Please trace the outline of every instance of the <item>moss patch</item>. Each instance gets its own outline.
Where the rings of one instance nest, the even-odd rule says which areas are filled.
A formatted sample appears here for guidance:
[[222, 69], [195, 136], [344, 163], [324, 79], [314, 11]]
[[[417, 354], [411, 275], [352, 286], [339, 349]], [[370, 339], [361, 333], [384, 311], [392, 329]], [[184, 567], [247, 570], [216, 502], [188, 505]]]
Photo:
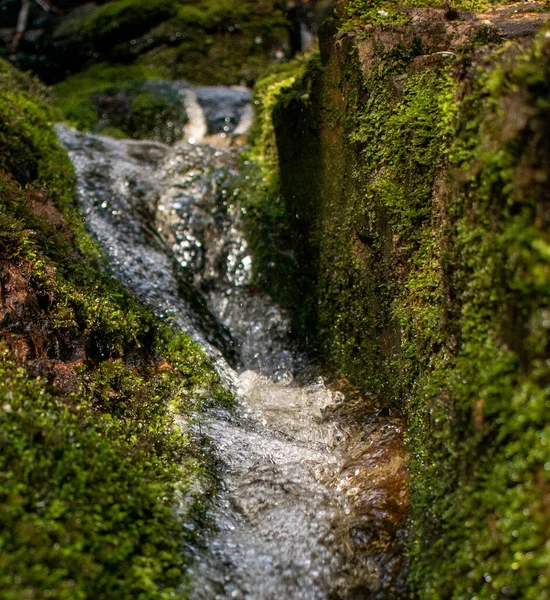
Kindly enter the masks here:
[[276, 68], [258, 82], [255, 88], [254, 103], [256, 107], [256, 117], [251, 134], [252, 145], [251, 150], [244, 155], [242, 187], [245, 191], [239, 195], [240, 202], [245, 212], [245, 223], [248, 241], [255, 255], [254, 268], [254, 278], [257, 283], [269, 289], [274, 298], [285, 304], [289, 304], [293, 297], [293, 292], [289, 293], [287, 282], [299, 275], [293, 249], [294, 245], [289, 213], [280, 190], [279, 163], [272, 113], [282, 92], [291, 87], [304, 76], [308, 62], [296, 60]]
[[[56, 30], [49, 53], [59, 54], [58, 62], [71, 72], [81, 71], [82, 67], [101, 61], [113, 63], [135, 63], [154, 70], [167, 79], [183, 79], [200, 84], [238, 84], [244, 82], [253, 82], [268, 65], [277, 60], [276, 53], [284, 50], [288, 35], [286, 18], [278, 2], [274, 0], [196, 0], [192, 2], [171, 2], [164, 0], [145, 2], [141, 0], [117, 0], [106, 3], [90, 14], [67, 21]], [[53, 77], [58, 81], [60, 76], [54, 72]]]
[[[460, 17], [457, 11], [467, 11], [481, 13], [495, 7], [500, 7], [513, 4], [513, 0], [457, 0], [450, 2], [443, 0], [406, 0], [397, 2], [393, 0], [347, 0], [342, 6], [341, 14], [342, 20], [340, 30], [344, 32], [374, 24], [406, 24], [410, 23], [409, 9], [414, 8], [429, 8], [444, 9], [452, 20]], [[541, 10], [543, 6], [542, 1], [531, 10]]]
[[64, 119], [74, 126], [81, 130], [90, 130], [98, 125], [102, 118], [100, 107], [97, 102], [97, 97], [102, 94], [113, 95], [118, 91], [135, 83], [159, 78], [156, 72], [134, 66], [115, 66], [107, 64], [98, 64], [81, 73], [77, 74], [54, 86], [55, 100], [63, 114]]
[[[55, 114], [43, 101], [41, 88], [2, 65], [0, 91], [0, 167], [0, 283], [0, 418], [3, 434], [0, 440], [0, 588], [2, 597], [107, 598], [185, 598], [186, 567], [191, 559], [188, 550], [204, 521], [202, 508], [214, 482], [205, 472], [204, 452], [189, 436], [185, 425], [194, 422], [204, 401], [231, 402], [203, 352], [185, 334], [176, 333], [156, 319], [101, 269], [102, 257], [86, 234], [73, 205], [74, 179], [71, 164], [57, 142], [50, 121]], [[175, 426], [174, 413], [184, 414], [183, 427]], [[24, 162], [13, 159], [24, 152]]]
[[199, 84], [216, 84], [253, 83], [273, 61], [275, 52], [285, 46], [287, 35], [287, 24], [283, 13], [274, 1], [248, 2], [229, 0], [216, 2], [204, 1], [181, 5], [176, 16], [153, 30], [151, 34], [153, 49], [139, 57], [140, 64], [163, 69], [166, 77], [173, 79], [186, 79]]
[[[443, 15], [432, 13], [428, 31], [420, 26], [377, 26], [350, 36], [326, 29], [321, 43], [322, 60], [275, 95], [275, 107], [259, 117], [276, 138], [256, 136], [258, 164], [266, 152], [280, 169], [275, 207], [282, 205], [288, 221], [279, 229], [291, 243], [285, 251], [294, 257], [293, 274], [285, 281], [290, 299], [299, 275], [309, 277], [308, 301], [288, 304], [300, 312], [296, 320], [316, 325], [318, 349], [359, 385], [408, 417], [412, 496], [410, 546], [410, 593], [417, 598], [543, 598], [547, 596], [550, 558], [547, 545], [550, 450], [548, 444], [548, 305], [550, 278], [548, 219], [544, 197], [550, 171], [548, 141], [542, 133], [548, 127], [549, 45], [547, 37], [483, 48], [481, 37], [454, 47]], [[301, 330], [311, 339], [315, 328]]]
[[104, 4], [90, 14], [80, 17], [73, 18], [60, 25], [54, 33], [54, 37], [76, 39], [83, 43], [89, 43], [95, 46], [101, 45], [111, 47], [125, 40], [133, 38], [147, 32], [151, 27], [164, 20], [173, 16], [177, 10], [177, 4], [169, 0], [116, 0]]
[[[463, 174], [445, 200], [447, 209], [439, 276], [432, 266], [433, 281], [423, 285], [416, 276], [411, 289], [418, 301], [431, 292], [446, 301], [433, 304], [434, 326], [425, 339], [433, 345], [428, 360], [416, 356], [420, 368], [408, 409], [411, 416], [410, 442], [415, 451], [413, 465], [413, 513], [418, 530], [415, 541], [412, 582], [421, 595], [439, 598], [475, 595], [480, 598], [516, 597], [521, 598], [545, 598], [548, 593], [550, 558], [547, 545], [548, 519], [546, 502], [550, 483], [548, 408], [548, 339], [545, 322], [550, 288], [550, 258], [545, 249], [549, 243], [546, 219], [541, 212], [543, 195], [541, 176], [549, 177], [548, 142], [537, 133], [550, 116], [546, 100], [550, 86], [547, 39], [541, 37], [524, 49], [511, 45], [477, 64], [481, 68], [471, 88], [459, 92], [454, 100], [453, 138], [448, 147], [449, 168]], [[420, 311], [411, 304], [407, 311], [409, 325], [403, 338], [410, 347], [418, 325], [411, 321]], [[522, 122], [514, 122], [516, 111], [525, 111]]]
[[158, 80], [160, 75], [153, 70], [135, 65], [125, 66], [114, 66], [107, 64], [99, 64], [92, 67], [86, 71], [72, 76], [54, 87], [56, 102], [63, 114], [65, 120], [78, 129], [118, 137], [127, 137], [137, 139], [152, 139], [166, 143], [172, 143], [182, 137], [184, 126], [188, 120], [182, 100], [177, 90]]

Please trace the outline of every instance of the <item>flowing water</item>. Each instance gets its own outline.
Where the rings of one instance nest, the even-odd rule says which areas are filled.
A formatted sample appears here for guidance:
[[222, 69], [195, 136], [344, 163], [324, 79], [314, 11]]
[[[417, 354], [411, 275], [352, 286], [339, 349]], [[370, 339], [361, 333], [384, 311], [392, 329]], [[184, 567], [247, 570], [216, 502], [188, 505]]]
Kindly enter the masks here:
[[402, 598], [405, 567], [402, 549], [403, 521], [408, 499], [401, 421], [380, 411], [375, 400], [358, 396], [346, 383], [322, 373], [295, 349], [289, 336], [289, 320], [281, 309], [251, 286], [252, 258], [242, 231], [242, 212], [232, 184], [239, 167], [239, 148], [231, 144], [245, 135], [252, 120], [249, 91], [237, 88], [196, 88], [178, 82], [190, 120], [185, 139], [171, 147], [154, 142], [119, 140], [79, 133], [60, 125], [57, 133], [73, 160], [78, 180], [78, 198], [89, 229], [104, 248], [113, 274], [163, 318], [189, 333], [209, 353], [225, 384], [238, 394], [238, 407], [235, 411], [211, 410], [200, 425], [223, 463], [223, 490], [213, 510], [216, 530], [194, 564], [193, 600], [236, 599], [258, 600], [364, 598]]

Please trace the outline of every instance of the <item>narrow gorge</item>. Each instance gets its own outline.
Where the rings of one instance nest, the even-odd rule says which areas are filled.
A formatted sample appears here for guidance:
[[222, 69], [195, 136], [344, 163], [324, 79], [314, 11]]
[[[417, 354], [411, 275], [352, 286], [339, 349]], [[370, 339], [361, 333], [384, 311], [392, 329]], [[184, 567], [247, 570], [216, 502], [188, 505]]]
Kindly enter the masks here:
[[550, 261], [547, 200], [550, 171], [550, 9], [546, 3], [373, 1], [180, 0], [32, 3], [1, 0], [0, 9], [0, 103], [0, 597], [8, 600], [55, 599], [348, 600], [547, 598], [550, 587], [549, 311]]

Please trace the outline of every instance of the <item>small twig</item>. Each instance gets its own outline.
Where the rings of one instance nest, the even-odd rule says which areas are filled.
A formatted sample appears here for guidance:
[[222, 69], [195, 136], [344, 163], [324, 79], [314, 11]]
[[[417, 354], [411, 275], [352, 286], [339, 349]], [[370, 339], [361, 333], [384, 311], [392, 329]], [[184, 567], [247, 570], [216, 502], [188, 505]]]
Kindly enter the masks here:
[[[17, 52], [23, 36], [27, 28], [28, 19], [31, 3], [32, 0], [22, 0], [21, 8], [20, 9], [15, 33], [9, 48], [9, 53], [14, 54]], [[44, 11], [49, 12], [59, 13], [60, 11], [50, 4], [49, 0], [35, 0], [36, 2]]]
[[17, 24], [15, 33], [10, 46], [9, 51], [12, 54], [16, 53], [20, 43], [22, 37], [26, 29], [31, 2], [31, 0], [22, 0], [21, 8], [19, 12]]

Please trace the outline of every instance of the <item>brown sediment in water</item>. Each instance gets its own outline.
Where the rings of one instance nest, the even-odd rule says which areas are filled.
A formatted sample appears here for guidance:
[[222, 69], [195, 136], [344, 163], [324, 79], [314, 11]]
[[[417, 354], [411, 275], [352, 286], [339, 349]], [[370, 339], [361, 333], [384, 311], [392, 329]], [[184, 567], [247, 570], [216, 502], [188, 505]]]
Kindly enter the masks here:
[[[405, 532], [409, 503], [409, 476], [407, 468], [408, 456], [404, 439], [405, 421], [387, 409], [380, 409], [376, 397], [362, 395], [341, 376], [327, 387], [337, 390], [343, 401], [325, 409], [325, 418], [343, 433], [343, 439], [337, 450], [339, 458], [339, 470], [329, 483], [345, 497], [348, 514], [346, 537], [348, 558], [343, 579], [347, 582], [347, 588], [341, 591], [344, 598], [404, 598], [408, 565], [405, 544]], [[356, 582], [350, 586], [349, 581]]]

